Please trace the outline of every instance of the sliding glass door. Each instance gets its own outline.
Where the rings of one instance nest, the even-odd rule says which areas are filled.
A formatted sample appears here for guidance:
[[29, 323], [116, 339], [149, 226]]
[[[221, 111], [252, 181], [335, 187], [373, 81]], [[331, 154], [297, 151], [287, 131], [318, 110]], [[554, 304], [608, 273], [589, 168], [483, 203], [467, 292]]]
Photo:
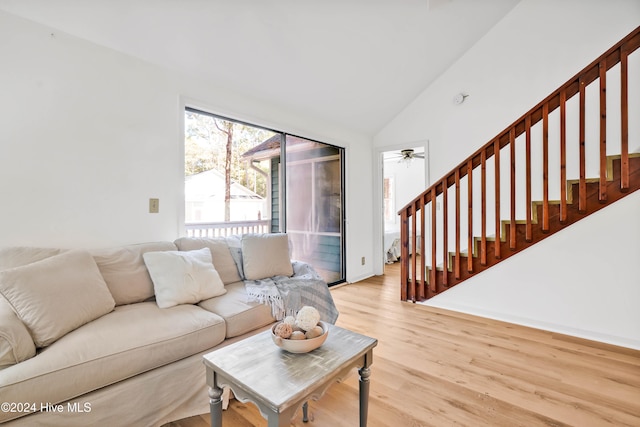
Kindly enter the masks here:
[[343, 165], [344, 149], [338, 147], [286, 134], [284, 151], [286, 183], [286, 230], [293, 245], [291, 257], [311, 263], [327, 283], [338, 283], [345, 280], [343, 227], [344, 223], [344, 180]]
[[329, 285], [345, 281], [344, 242], [344, 187], [343, 148], [285, 134], [280, 132], [233, 120], [187, 107], [185, 113], [185, 227], [188, 235], [206, 237], [225, 236], [231, 234], [288, 232], [292, 246], [292, 258], [310, 263]]

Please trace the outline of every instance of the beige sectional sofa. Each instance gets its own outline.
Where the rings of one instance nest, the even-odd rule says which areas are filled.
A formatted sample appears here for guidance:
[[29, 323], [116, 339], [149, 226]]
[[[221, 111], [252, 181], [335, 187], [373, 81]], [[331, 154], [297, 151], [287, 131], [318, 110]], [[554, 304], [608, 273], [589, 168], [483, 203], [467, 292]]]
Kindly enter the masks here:
[[[246, 271], [252, 275], [280, 273], [295, 276], [288, 254], [286, 235], [253, 235], [243, 238], [182, 238], [172, 242], [157, 242], [90, 251], [17, 247], [0, 249], [0, 422], [9, 425], [49, 425], [82, 426], [91, 425], [152, 426], [209, 411], [202, 354], [264, 329], [275, 321], [269, 306], [248, 301], [243, 280]], [[205, 262], [208, 253], [212, 262]]]

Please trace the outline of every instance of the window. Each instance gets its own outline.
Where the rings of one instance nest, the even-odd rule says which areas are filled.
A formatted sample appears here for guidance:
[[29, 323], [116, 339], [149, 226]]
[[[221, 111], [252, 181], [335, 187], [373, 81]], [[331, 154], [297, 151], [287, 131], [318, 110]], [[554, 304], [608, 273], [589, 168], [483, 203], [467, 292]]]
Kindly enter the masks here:
[[383, 186], [383, 193], [384, 215], [384, 221], [387, 223], [396, 223], [397, 214], [395, 210], [394, 201], [394, 177], [384, 177]]
[[244, 230], [257, 225], [253, 222], [269, 217], [269, 180], [269, 162], [249, 159], [245, 154], [255, 150], [265, 141], [280, 135], [273, 131], [225, 119], [196, 110], [188, 109], [185, 113], [185, 222], [201, 224], [223, 222], [234, 222]]
[[288, 232], [292, 246], [292, 258], [310, 263], [329, 284], [340, 283], [345, 280], [344, 255], [344, 195], [343, 148], [232, 120], [187, 107], [185, 114], [185, 225], [188, 235], [209, 237], [248, 233]]

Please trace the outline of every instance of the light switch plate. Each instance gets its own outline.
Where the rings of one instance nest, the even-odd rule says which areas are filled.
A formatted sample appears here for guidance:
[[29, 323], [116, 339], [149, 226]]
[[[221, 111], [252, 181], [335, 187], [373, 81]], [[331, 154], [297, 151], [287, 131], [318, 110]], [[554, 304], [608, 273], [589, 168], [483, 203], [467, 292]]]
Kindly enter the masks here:
[[149, 201], [149, 213], [159, 213], [159, 199], [157, 198], [150, 198]]

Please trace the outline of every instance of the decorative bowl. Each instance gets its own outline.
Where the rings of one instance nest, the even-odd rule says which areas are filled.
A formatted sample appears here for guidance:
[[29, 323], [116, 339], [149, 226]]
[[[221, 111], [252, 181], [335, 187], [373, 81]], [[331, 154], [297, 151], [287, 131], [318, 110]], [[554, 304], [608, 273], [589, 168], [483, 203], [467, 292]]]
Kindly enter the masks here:
[[324, 333], [316, 338], [301, 340], [284, 339], [274, 334], [274, 330], [278, 323], [271, 327], [271, 336], [274, 343], [282, 349], [292, 353], [307, 353], [320, 347], [325, 341], [328, 335], [328, 325], [324, 322], [320, 320], [319, 324], [322, 328]]

